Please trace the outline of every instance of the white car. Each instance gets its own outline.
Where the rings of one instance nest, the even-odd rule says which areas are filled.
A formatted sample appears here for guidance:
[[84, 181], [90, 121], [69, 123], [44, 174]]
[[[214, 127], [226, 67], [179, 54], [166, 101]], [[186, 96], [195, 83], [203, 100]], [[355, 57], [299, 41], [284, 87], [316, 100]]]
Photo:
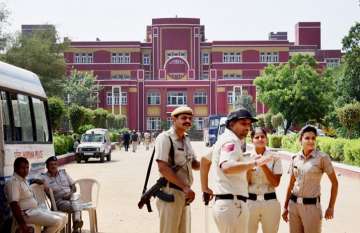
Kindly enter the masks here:
[[76, 150], [76, 160], [79, 164], [83, 159], [86, 163], [89, 158], [100, 158], [100, 162], [104, 162], [106, 156], [107, 161], [111, 161], [111, 144], [110, 135], [107, 129], [102, 129], [96, 128], [98, 129], [93, 129], [86, 131], [86, 133], [82, 135], [80, 143]]

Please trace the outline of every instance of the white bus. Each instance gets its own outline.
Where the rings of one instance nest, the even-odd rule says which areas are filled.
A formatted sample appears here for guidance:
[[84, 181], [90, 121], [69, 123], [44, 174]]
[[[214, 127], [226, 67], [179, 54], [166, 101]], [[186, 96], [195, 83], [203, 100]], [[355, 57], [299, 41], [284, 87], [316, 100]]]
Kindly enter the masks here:
[[10, 211], [5, 201], [3, 189], [5, 181], [13, 175], [13, 162], [18, 157], [26, 157], [30, 163], [30, 177], [43, 171], [45, 167], [45, 160], [50, 156], [55, 156], [50, 125], [48, 114], [47, 97], [38, 76], [31, 72], [2, 62], [0, 62], [0, 232], [2, 232], [3, 223], [8, 219]]

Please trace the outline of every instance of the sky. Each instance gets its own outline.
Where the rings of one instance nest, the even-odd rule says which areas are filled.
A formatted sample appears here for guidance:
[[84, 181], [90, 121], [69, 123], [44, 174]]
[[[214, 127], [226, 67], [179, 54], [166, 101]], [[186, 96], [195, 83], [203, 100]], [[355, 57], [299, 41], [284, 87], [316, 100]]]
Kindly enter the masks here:
[[205, 26], [205, 36], [209, 41], [218, 40], [267, 40], [269, 32], [287, 31], [289, 41], [294, 41], [294, 30], [296, 22], [305, 21], [320, 21], [322, 30], [321, 39], [322, 49], [341, 49], [341, 39], [348, 33], [351, 26], [360, 21], [360, 0], [230, 0], [133, 0], [127, 1], [119, 0], [1, 0], [6, 6], [10, 12], [8, 31], [13, 32], [20, 31], [22, 24], [51, 24], [55, 25], [61, 37], [68, 37], [74, 41], [94, 41], [97, 37], [104, 41], [145, 41], [146, 25], [151, 25], [151, 18], [182, 17], [200, 18], [201, 24]]

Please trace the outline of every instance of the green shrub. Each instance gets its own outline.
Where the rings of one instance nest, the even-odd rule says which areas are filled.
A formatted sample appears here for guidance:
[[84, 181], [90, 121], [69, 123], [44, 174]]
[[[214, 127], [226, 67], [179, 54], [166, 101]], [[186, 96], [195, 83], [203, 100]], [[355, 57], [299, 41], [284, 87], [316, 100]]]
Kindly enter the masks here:
[[282, 146], [282, 136], [278, 135], [268, 135], [269, 141], [269, 146], [273, 148], [281, 148]]
[[61, 99], [57, 97], [50, 97], [48, 100], [48, 102], [49, 116], [52, 128], [55, 130], [59, 128], [61, 124], [61, 121], [65, 114], [66, 113], [64, 101]]
[[110, 136], [111, 142], [118, 142], [119, 140], [120, 134], [117, 132], [110, 132]]
[[344, 145], [344, 160], [347, 164], [348, 163], [355, 165], [360, 166], [360, 141], [359, 139], [357, 140], [352, 140]]
[[74, 132], [78, 132], [79, 127], [83, 125], [88, 119], [89, 113], [86, 108], [82, 107], [78, 105], [72, 104], [70, 108], [69, 109], [69, 115], [72, 127], [73, 127]]
[[94, 122], [93, 122], [96, 128], [107, 128], [106, 122], [107, 118], [107, 115], [110, 114], [109, 112], [101, 108], [97, 108], [99, 109], [94, 110]]
[[330, 155], [331, 151], [331, 147], [335, 139], [327, 137], [318, 137], [317, 139], [317, 143], [319, 150], [320, 150], [325, 153], [329, 155]]
[[83, 125], [79, 127], [78, 132], [80, 135], [84, 134], [86, 131], [91, 129], [95, 128], [95, 126], [91, 124], [85, 124], [87, 125]]
[[281, 142], [282, 148], [289, 150], [291, 152], [296, 152], [300, 151], [301, 147], [301, 146], [298, 140], [298, 136], [297, 134], [293, 134], [291, 135], [284, 135]]
[[56, 155], [60, 155], [65, 154], [69, 152], [73, 151], [73, 147], [74, 141], [73, 137], [70, 135], [55, 135], [53, 140], [55, 152]]
[[344, 159], [344, 146], [349, 140], [344, 139], [340, 138], [335, 140], [334, 140], [332, 144], [331, 145], [329, 156], [330, 154], [331, 158], [337, 161], [343, 161]]
[[258, 127], [265, 128], [265, 115], [263, 114], [259, 114], [261, 115], [257, 115], [258, 122], [257, 122], [254, 124]]

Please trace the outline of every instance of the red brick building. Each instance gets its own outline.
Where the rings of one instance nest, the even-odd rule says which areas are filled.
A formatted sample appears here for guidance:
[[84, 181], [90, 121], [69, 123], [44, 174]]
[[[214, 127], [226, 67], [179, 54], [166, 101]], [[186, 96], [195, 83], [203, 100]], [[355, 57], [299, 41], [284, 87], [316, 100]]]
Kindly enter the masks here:
[[313, 55], [321, 67], [338, 65], [341, 57], [341, 50], [321, 50], [321, 30], [319, 22], [301, 22], [295, 25], [295, 42], [289, 42], [287, 38], [287, 32], [270, 33], [268, 40], [254, 41], [215, 41], [209, 42], [205, 40], [205, 29], [198, 18], [157, 18], [152, 20], [152, 25], [146, 27], [146, 42], [134, 41], [72, 41], [69, 49], [65, 54], [68, 71], [74, 69], [93, 72], [97, 77], [99, 84], [103, 87], [98, 96], [99, 100], [98, 106], [118, 114], [123, 114], [127, 116], [128, 128], [142, 130], [160, 130], [161, 121], [170, 121], [170, 113], [176, 106], [186, 104], [193, 108], [195, 114], [194, 119], [195, 124], [200, 130], [204, 118], [211, 114], [221, 114], [226, 115], [233, 107], [234, 100], [243, 93], [247, 93], [253, 96], [257, 113], [264, 113], [267, 109], [256, 98], [256, 90], [253, 81], [269, 63], [286, 63], [292, 55], [300, 53]]

